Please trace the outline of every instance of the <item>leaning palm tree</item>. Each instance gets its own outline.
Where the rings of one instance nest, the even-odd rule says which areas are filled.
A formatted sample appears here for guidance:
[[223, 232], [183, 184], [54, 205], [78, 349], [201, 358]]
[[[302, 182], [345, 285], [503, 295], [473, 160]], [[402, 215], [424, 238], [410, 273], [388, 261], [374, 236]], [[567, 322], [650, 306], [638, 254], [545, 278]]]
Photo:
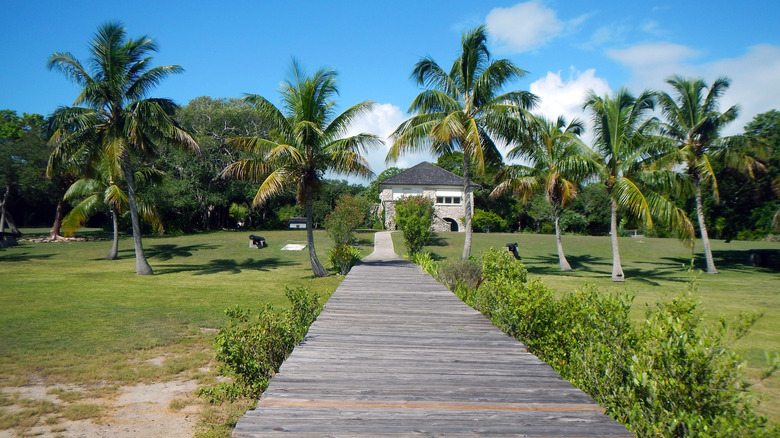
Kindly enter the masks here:
[[485, 163], [501, 158], [495, 142], [502, 141], [508, 144], [517, 133], [523, 131], [527, 110], [533, 107], [537, 98], [528, 91], [513, 91], [501, 94], [501, 90], [511, 81], [524, 76], [526, 72], [505, 59], [491, 61], [486, 42], [487, 38], [485, 26], [481, 26], [464, 34], [461, 42], [462, 50], [448, 73], [430, 57], [423, 58], [415, 66], [412, 75], [417, 84], [428, 88], [415, 98], [409, 109], [414, 115], [400, 125], [392, 135], [394, 143], [388, 152], [386, 162], [396, 161], [404, 153], [427, 151], [435, 156], [441, 156], [459, 149], [463, 154], [465, 225], [465, 239], [462, 257], [467, 258], [470, 253], [472, 235], [471, 174], [471, 162], [475, 164], [477, 173], [484, 173]]
[[563, 249], [559, 219], [562, 209], [576, 198], [579, 184], [589, 176], [596, 173], [598, 157], [578, 137], [585, 129], [578, 119], [573, 120], [567, 125], [563, 117], [559, 117], [555, 123], [537, 115], [532, 120], [530, 134], [522, 138], [518, 145], [508, 152], [507, 157], [511, 159], [519, 159], [527, 164], [510, 165], [500, 170], [496, 177], [498, 184], [489, 196], [494, 199], [509, 191], [526, 202], [535, 194], [544, 193], [546, 200], [552, 207], [560, 269], [566, 271], [572, 270]]
[[50, 169], [56, 169], [65, 157], [79, 154], [89, 157], [89, 163], [105, 159], [113, 172], [122, 173], [125, 179], [135, 250], [136, 274], [149, 275], [153, 272], [144, 256], [134, 178], [134, 164], [156, 154], [159, 144], [166, 143], [198, 152], [198, 146], [191, 136], [180, 127], [173, 118], [177, 106], [169, 99], [145, 98], [153, 88], [169, 75], [184, 71], [177, 65], [151, 67], [151, 52], [157, 52], [157, 46], [150, 37], [127, 38], [125, 29], [118, 22], [101, 25], [90, 43], [91, 58], [87, 69], [69, 52], [52, 53], [47, 67], [60, 71], [83, 88], [76, 99], [73, 107], [61, 107], [52, 116], [54, 131], [50, 142], [55, 148], [50, 161]]
[[270, 139], [251, 137], [235, 137], [227, 141], [230, 146], [250, 152], [250, 157], [230, 164], [222, 171], [221, 176], [245, 180], [262, 181], [253, 200], [253, 206], [258, 207], [272, 197], [281, 193], [288, 187], [297, 187], [297, 202], [305, 208], [308, 247], [311, 264], [314, 275], [320, 277], [329, 275], [318, 259], [314, 243], [312, 224], [312, 207], [315, 194], [319, 191], [322, 177], [326, 171], [369, 178], [374, 175], [367, 160], [361, 155], [371, 148], [381, 145], [382, 141], [374, 135], [363, 133], [346, 137], [351, 122], [372, 108], [373, 102], [366, 101], [355, 105], [336, 115], [334, 111], [335, 103], [332, 99], [338, 92], [335, 71], [322, 69], [307, 77], [297, 62], [293, 61], [291, 78], [283, 83], [281, 91], [282, 103], [281, 110], [260, 95], [248, 95], [244, 98], [258, 110], [268, 129]]
[[[80, 179], [71, 184], [64, 196], [64, 200], [77, 201], [69, 213], [62, 219], [62, 228], [64, 236], [70, 236], [92, 216], [107, 207], [112, 216], [113, 236], [112, 245], [106, 257], [110, 261], [118, 258], [119, 223], [119, 216], [128, 209], [128, 199], [127, 192], [108, 173], [104, 167], [102, 171], [90, 177]], [[153, 206], [144, 202], [141, 198], [137, 197], [137, 204], [140, 217], [155, 229], [158, 234], [163, 234], [163, 226], [159, 216]], [[158, 170], [147, 168], [135, 172], [135, 182], [150, 180], [159, 181], [161, 174]]]
[[604, 183], [611, 202], [611, 238], [613, 257], [612, 281], [624, 281], [625, 277], [620, 260], [617, 223], [618, 209], [622, 207], [648, 227], [653, 226], [653, 216], [663, 223], [677, 230], [682, 239], [686, 239], [694, 233], [690, 222], [684, 212], [666, 197], [680, 194], [681, 185], [674, 172], [661, 169], [651, 169], [652, 159], [657, 156], [657, 142], [649, 134], [656, 121], [646, 116], [654, 109], [653, 93], [645, 92], [635, 98], [627, 89], [621, 89], [613, 96], [599, 97], [591, 91], [587, 97], [584, 108], [591, 110], [594, 135], [594, 149], [600, 156], [598, 176]]
[[729, 79], [722, 77], [716, 80], [709, 88], [702, 79], [689, 79], [678, 76], [672, 76], [665, 81], [674, 89], [674, 96], [664, 93], [658, 93], [658, 101], [665, 120], [660, 126], [661, 134], [671, 140], [675, 147], [664, 159], [671, 164], [683, 164], [682, 173], [693, 186], [699, 230], [705, 254], [707, 273], [717, 274], [711, 250], [702, 203], [702, 187], [710, 185], [714, 199], [718, 200], [718, 185], [712, 165], [712, 160], [722, 160], [727, 165], [738, 168], [752, 177], [755, 171], [765, 167], [752, 154], [757, 152], [761, 153], [762, 146], [750, 142], [747, 137], [740, 136], [720, 137], [721, 129], [738, 116], [739, 107], [734, 105], [721, 114], [718, 105], [718, 99], [729, 86]]

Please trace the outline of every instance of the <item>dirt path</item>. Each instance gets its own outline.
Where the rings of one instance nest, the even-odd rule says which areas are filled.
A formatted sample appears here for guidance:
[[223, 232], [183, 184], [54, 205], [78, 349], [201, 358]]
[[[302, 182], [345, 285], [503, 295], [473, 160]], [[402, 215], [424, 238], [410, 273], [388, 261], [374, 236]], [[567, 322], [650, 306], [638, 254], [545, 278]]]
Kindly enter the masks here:
[[[200, 407], [194, 394], [198, 384], [193, 380], [178, 380], [163, 383], [143, 384], [121, 387], [117, 396], [109, 398], [95, 398], [79, 401], [79, 403], [96, 404], [105, 408], [99, 419], [91, 419], [72, 421], [57, 418], [57, 414], [52, 414], [51, 424], [39, 425], [24, 431], [24, 436], [81, 437], [127, 438], [142, 437], [190, 438], [194, 435]], [[18, 393], [18, 398], [26, 400], [41, 400], [59, 404], [58, 395], [51, 393], [52, 388], [67, 391], [76, 391], [81, 389], [77, 386], [57, 387], [38, 385], [27, 385], [19, 388], [5, 388], [4, 393], [9, 394]], [[20, 437], [18, 429], [0, 430], [0, 438]], [[15, 406], [3, 408], [11, 412], [19, 408]]]

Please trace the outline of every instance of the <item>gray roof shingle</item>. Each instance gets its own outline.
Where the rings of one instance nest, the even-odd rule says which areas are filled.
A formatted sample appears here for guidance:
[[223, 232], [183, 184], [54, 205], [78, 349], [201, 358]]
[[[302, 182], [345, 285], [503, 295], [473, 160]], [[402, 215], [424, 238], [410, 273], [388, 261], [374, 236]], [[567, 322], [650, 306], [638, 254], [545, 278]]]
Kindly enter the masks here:
[[[426, 186], [439, 185], [446, 185], [463, 187], [465, 183], [465, 179], [453, 173], [427, 162], [422, 162], [400, 173], [386, 179], [380, 183], [380, 186], [385, 185], [422, 185]], [[472, 180], [470, 186], [478, 186]]]

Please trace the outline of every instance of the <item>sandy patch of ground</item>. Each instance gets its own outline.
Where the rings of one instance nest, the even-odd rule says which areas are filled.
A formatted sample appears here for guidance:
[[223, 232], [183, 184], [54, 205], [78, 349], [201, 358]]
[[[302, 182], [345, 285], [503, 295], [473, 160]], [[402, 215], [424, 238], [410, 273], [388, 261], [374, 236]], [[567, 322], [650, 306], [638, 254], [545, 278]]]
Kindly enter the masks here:
[[[107, 407], [106, 411], [99, 421], [88, 420], [72, 421], [61, 419], [54, 425], [38, 425], [26, 431], [25, 436], [99, 437], [112, 438], [150, 437], [188, 438], [194, 435], [200, 407], [195, 391], [199, 385], [193, 380], [175, 380], [175, 381], [120, 387], [117, 396], [110, 399], [97, 399], [79, 400], [79, 403], [92, 403]], [[37, 400], [46, 400], [56, 403], [62, 403], [55, 394], [46, 393], [53, 389], [61, 389], [67, 391], [76, 391], [82, 388], [70, 385], [51, 386], [37, 385], [26, 385], [18, 388], [4, 388], [5, 393], [19, 393], [19, 398]], [[17, 430], [1, 430], [0, 438], [19, 436]], [[179, 409], [171, 408], [172, 400], [179, 400]], [[14, 407], [5, 407], [10, 410]]]

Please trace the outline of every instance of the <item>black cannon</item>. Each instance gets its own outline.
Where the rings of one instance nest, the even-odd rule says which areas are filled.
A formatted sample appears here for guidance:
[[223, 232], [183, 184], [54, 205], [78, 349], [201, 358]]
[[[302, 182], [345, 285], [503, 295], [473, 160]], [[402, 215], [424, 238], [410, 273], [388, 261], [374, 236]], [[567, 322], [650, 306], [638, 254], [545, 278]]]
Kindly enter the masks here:
[[509, 252], [512, 253], [515, 258], [519, 260], [520, 256], [517, 249], [518, 245], [518, 243], [507, 243], [506, 245], [508, 249]]
[[253, 234], [249, 236], [250, 242], [250, 247], [255, 247], [259, 249], [267, 247], [266, 241], [264, 237], [253, 235]]

